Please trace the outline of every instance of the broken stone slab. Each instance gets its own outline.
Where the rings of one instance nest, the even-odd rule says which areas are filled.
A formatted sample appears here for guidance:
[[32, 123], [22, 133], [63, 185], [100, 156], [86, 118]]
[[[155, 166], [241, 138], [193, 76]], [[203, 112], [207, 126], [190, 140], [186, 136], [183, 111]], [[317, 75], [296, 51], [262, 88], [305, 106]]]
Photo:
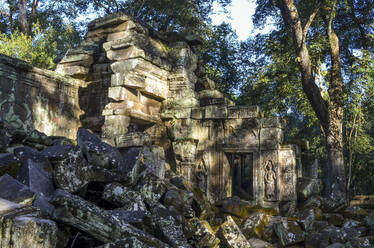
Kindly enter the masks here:
[[84, 200], [78, 196], [73, 195], [58, 189], [55, 193], [55, 195], [51, 203], [56, 207], [53, 213], [53, 218], [64, 223], [72, 226], [89, 234], [93, 237], [105, 243], [115, 242], [115, 241], [129, 237], [134, 237], [142, 241], [155, 247], [167, 247], [167, 245], [157, 239], [116, 217], [112, 215], [112, 213]]
[[249, 215], [242, 225], [241, 230], [247, 239], [254, 238], [262, 238], [263, 233], [265, 229], [268, 224], [268, 216], [264, 213], [260, 212], [256, 212]]
[[31, 191], [47, 198], [50, 199], [53, 195], [55, 189], [53, 184], [52, 175], [43, 169], [40, 164], [33, 161], [33, 160], [29, 159], [20, 169], [17, 179], [19, 181], [25, 185], [28, 186]]
[[103, 142], [101, 140], [98, 136], [83, 128], [79, 128], [77, 135], [77, 141], [78, 145], [81, 149], [85, 155], [89, 163], [95, 166], [110, 169], [117, 170], [115, 171], [126, 173], [128, 169], [126, 164], [124, 164], [123, 158], [119, 151], [114, 147], [110, 146], [110, 145]]
[[332, 212], [339, 212], [346, 207], [346, 200], [345, 195], [339, 193], [335, 193], [329, 197], [323, 197], [322, 200], [321, 208], [323, 212], [329, 213]]
[[0, 176], [5, 175], [3, 174], [8, 174], [11, 176], [16, 177], [20, 168], [21, 164], [19, 160], [13, 154], [7, 153], [2, 153], [4, 154], [0, 154]]
[[192, 235], [191, 239], [196, 243], [198, 247], [205, 247], [218, 248], [219, 246], [220, 241], [219, 239], [215, 237], [215, 234], [210, 225], [207, 221], [201, 220], [197, 218], [193, 218], [189, 220], [189, 223], [192, 227], [193, 232]]
[[347, 247], [342, 243], [334, 243], [330, 245], [325, 248], [342, 248]]
[[216, 234], [217, 236], [221, 241], [221, 245], [223, 245], [223, 247], [232, 248], [246, 248], [251, 247], [250, 244], [245, 237], [231, 216], [228, 216], [226, 221], [220, 226]]
[[154, 248], [154, 246], [152, 246], [141, 241], [134, 237], [130, 237], [128, 238], [122, 239], [115, 242], [111, 243], [96, 247], [97, 248], [122, 248], [126, 247], [131, 248], [138, 248], [136, 247], [143, 248]]
[[315, 214], [314, 209], [308, 209], [301, 211], [298, 215], [299, 218], [298, 222], [303, 229], [303, 230], [307, 232], [313, 229], [313, 227], [315, 220]]
[[215, 204], [216, 207], [223, 213], [232, 215], [241, 218], [246, 219], [251, 211], [252, 210], [257, 206], [251, 202], [243, 200], [236, 196], [232, 196], [234, 197], [227, 198], [220, 201]]
[[321, 233], [329, 238], [330, 242], [335, 243], [343, 243], [347, 242], [349, 237], [347, 232], [345, 229], [336, 227], [336, 226], [331, 225], [324, 228]]
[[59, 161], [55, 164], [54, 181], [57, 186], [69, 192], [75, 192], [82, 188], [90, 182], [92, 177], [92, 167], [85, 159], [82, 151], [78, 147], [74, 147], [73, 149], [68, 152], [65, 158], [61, 161]]
[[353, 248], [371, 248], [373, 243], [370, 241], [369, 237], [360, 237], [350, 240], [347, 244], [346, 242], [346, 247]]
[[254, 238], [252, 238], [248, 240], [248, 241], [251, 246], [249, 247], [254, 248], [265, 248], [274, 247], [269, 243], [260, 239]]
[[17, 209], [23, 208], [23, 205], [15, 203], [16, 202], [9, 201], [3, 198], [0, 198], [0, 215], [2, 215]]
[[6, 174], [1, 177], [0, 178], [0, 198], [6, 199], [6, 200], [25, 205], [31, 205], [33, 202], [36, 196], [28, 187], [23, 184], [7, 174]]
[[46, 248], [52, 248], [56, 247], [58, 241], [57, 238], [58, 228], [55, 222], [40, 218], [40, 214], [35, 208], [27, 206], [26, 207], [0, 198], [0, 228], [1, 232], [0, 239], [0, 247], [15, 248], [22, 248], [24, 247], [37, 248], [41, 247]]
[[58, 161], [62, 161], [67, 155], [70, 150], [74, 148], [74, 146], [72, 145], [67, 144], [65, 145], [58, 145], [50, 146], [41, 151], [40, 153], [44, 156], [52, 163], [54, 163]]
[[327, 213], [323, 214], [323, 220], [329, 221], [327, 222], [332, 225], [341, 227], [342, 226], [344, 222], [344, 218], [343, 215], [335, 213]]
[[297, 186], [296, 186], [298, 197], [301, 200], [305, 200], [309, 198], [310, 196], [314, 195], [318, 195], [322, 190], [322, 184], [321, 180], [317, 179], [309, 178], [304, 178], [298, 178], [297, 181]]
[[78, 65], [60, 64], [62, 65], [57, 65], [56, 72], [61, 74], [65, 75], [78, 79], [84, 80], [88, 79], [89, 71], [89, 67], [87, 67]]
[[93, 182], [100, 182], [107, 183], [120, 180], [124, 178], [122, 174], [117, 172], [116, 170], [112, 171], [101, 167], [97, 167], [93, 166], [87, 162], [83, 153], [79, 147], [75, 147], [69, 151], [66, 157], [61, 161], [59, 161], [55, 164], [54, 181], [57, 186], [67, 191], [72, 193], [84, 188], [88, 183]]
[[356, 220], [350, 219], [345, 219], [343, 225], [341, 226], [348, 228], [356, 228], [360, 227], [364, 225], [364, 223]]
[[3, 152], [5, 152], [10, 143], [10, 139], [7, 135], [5, 131], [0, 129], [0, 153]]
[[306, 236], [305, 245], [306, 248], [324, 248], [328, 246], [329, 242], [329, 237], [321, 233], [311, 233]]
[[88, 24], [88, 30], [90, 31], [95, 30], [100, 28], [104, 28], [113, 27], [132, 19], [130, 17], [120, 12], [117, 13], [113, 14], [100, 18], [94, 20], [89, 23]]
[[143, 210], [131, 211], [119, 208], [119, 209], [112, 210], [108, 210], [108, 212], [112, 214], [113, 216], [114, 217], [124, 222], [132, 225], [137, 228], [146, 232], [149, 234], [154, 234], [154, 231], [150, 212], [146, 210]]
[[283, 246], [287, 246], [297, 244], [303, 242], [305, 239], [305, 234], [302, 230], [298, 223], [294, 221], [288, 221], [284, 220], [280, 222], [275, 224], [274, 228], [275, 232], [278, 237], [279, 243]]
[[115, 182], [110, 184], [106, 185], [102, 195], [102, 198], [111, 203], [119, 207], [124, 210], [133, 211], [146, 211], [147, 209], [142, 199], [141, 194], [136, 191], [131, 190], [131, 189], [120, 184]]
[[20, 160], [23, 165], [25, 163], [30, 159], [37, 163], [41, 164], [43, 169], [49, 172], [52, 172], [53, 170], [51, 165], [49, 161], [46, 156], [43, 155], [38, 151], [29, 147], [25, 146], [21, 147], [19, 147], [14, 149], [13, 152], [16, 157]]
[[320, 208], [322, 204], [322, 198], [319, 196], [318, 195], [314, 195], [314, 196], [309, 197], [303, 204], [301, 208], [304, 209]]
[[368, 214], [368, 212], [364, 209], [358, 206], [350, 206], [345, 209], [343, 213], [344, 217], [347, 218], [353, 219], [359, 221], [364, 221], [364, 220]]
[[326, 221], [321, 221], [317, 220], [316, 222], [315, 220], [314, 226], [314, 230], [318, 232], [321, 232], [324, 228], [328, 226], [330, 224]]
[[155, 236], [167, 243], [173, 247], [185, 247], [192, 248], [192, 246], [188, 244], [188, 242], [183, 230], [182, 222], [181, 217], [173, 208], [166, 208], [160, 204], [153, 208], [152, 213], [152, 219], [156, 227], [156, 231]]
[[179, 189], [171, 189], [165, 193], [164, 199], [164, 203], [165, 207], [172, 206], [178, 211], [185, 217], [190, 218], [195, 217], [195, 213], [192, 207], [193, 200], [193, 193]]
[[151, 173], [148, 173], [141, 179], [134, 189], [138, 190], [144, 201], [148, 206], [152, 207], [156, 205], [167, 190], [167, 186], [164, 180], [159, 179], [159, 178]]

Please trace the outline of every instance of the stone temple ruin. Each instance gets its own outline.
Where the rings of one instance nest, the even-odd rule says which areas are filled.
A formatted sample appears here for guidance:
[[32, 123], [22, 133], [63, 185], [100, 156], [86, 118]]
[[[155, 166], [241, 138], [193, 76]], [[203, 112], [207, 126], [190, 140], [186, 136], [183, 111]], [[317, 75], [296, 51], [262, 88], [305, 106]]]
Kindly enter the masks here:
[[196, 48], [201, 42], [190, 35], [170, 34], [159, 34], [123, 14], [117, 14], [91, 21], [84, 41], [78, 47], [69, 51], [58, 64], [55, 72], [35, 68], [24, 62], [0, 55], [0, 108], [5, 114], [6, 120], [16, 126], [27, 130], [36, 129], [49, 135], [75, 138], [78, 128], [82, 126], [98, 134], [108, 143], [124, 151], [134, 147], [148, 146], [158, 156], [161, 162], [155, 172], [161, 174], [170, 171], [182, 175], [206, 194], [212, 201], [235, 195], [263, 206], [275, 207], [281, 202], [296, 201], [296, 178], [301, 176], [302, 170], [297, 145], [283, 145], [281, 121], [277, 118], [261, 118], [261, 112], [257, 106], [249, 107], [235, 106], [233, 102], [216, 89], [214, 82], [206, 77], [199, 63]]

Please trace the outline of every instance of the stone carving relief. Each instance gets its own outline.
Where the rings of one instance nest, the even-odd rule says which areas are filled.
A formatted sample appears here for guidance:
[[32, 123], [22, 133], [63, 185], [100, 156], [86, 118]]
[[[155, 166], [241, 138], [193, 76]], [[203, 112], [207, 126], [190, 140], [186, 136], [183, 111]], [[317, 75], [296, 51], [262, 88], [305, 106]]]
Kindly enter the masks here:
[[289, 165], [284, 168], [282, 172], [282, 182], [283, 194], [284, 198], [288, 200], [293, 198], [294, 192], [294, 175], [295, 173], [292, 165]]
[[276, 185], [277, 179], [276, 167], [275, 166], [271, 160], [269, 160], [264, 163], [264, 173], [265, 193], [265, 199], [271, 201], [275, 201], [276, 199], [276, 195], [277, 189]]
[[205, 151], [201, 159], [198, 164], [197, 163], [195, 178], [196, 176], [196, 182], [197, 186], [201, 189], [201, 191], [205, 193], [207, 192], [208, 182], [208, 168], [207, 161], [208, 161], [206, 157], [207, 155]]

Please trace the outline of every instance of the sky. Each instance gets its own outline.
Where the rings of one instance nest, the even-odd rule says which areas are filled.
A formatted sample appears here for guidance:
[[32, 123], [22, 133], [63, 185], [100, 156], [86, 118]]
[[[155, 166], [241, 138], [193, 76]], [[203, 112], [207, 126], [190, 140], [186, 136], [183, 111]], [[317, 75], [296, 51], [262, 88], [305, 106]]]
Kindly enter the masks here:
[[240, 40], [245, 40], [254, 33], [252, 19], [252, 15], [254, 14], [256, 5], [255, 4], [255, 0], [232, 0], [232, 2], [226, 9], [228, 13], [224, 13], [223, 9], [218, 3], [214, 2], [214, 12], [211, 17], [213, 25], [218, 25], [222, 23], [222, 22], [231, 23], [232, 27], [236, 32]]

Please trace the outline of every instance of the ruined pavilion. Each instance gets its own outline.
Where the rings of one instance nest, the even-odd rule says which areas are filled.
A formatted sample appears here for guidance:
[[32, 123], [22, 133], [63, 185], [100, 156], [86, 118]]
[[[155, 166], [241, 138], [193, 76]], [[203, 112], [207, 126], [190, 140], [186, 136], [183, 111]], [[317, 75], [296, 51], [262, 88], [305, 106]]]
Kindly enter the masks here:
[[234, 195], [253, 201], [263, 206], [277, 206], [281, 202], [296, 201], [296, 178], [301, 175], [301, 163], [299, 162], [297, 146], [283, 144], [282, 122], [277, 118], [262, 118], [260, 109], [256, 106], [247, 107], [237, 106], [223, 94], [215, 88], [215, 83], [206, 77], [200, 64], [196, 48], [201, 42], [191, 35], [175, 34], [160, 34], [137, 22], [132, 18], [123, 14], [114, 14], [91, 22], [88, 26], [88, 31], [83, 41], [77, 48], [69, 50], [57, 66], [55, 72], [36, 68], [22, 61], [0, 55], [0, 108], [5, 114], [6, 119], [14, 125], [29, 130], [36, 129], [49, 135], [62, 136], [74, 138], [80, 125], [98, 134], [107, 142], [125, 151], [133, 147], [149, 146], [160, 154], [160, 159], [165, 161], [166, 169], [181, 175], [198, 187], [212, 200], [217, 200]]

